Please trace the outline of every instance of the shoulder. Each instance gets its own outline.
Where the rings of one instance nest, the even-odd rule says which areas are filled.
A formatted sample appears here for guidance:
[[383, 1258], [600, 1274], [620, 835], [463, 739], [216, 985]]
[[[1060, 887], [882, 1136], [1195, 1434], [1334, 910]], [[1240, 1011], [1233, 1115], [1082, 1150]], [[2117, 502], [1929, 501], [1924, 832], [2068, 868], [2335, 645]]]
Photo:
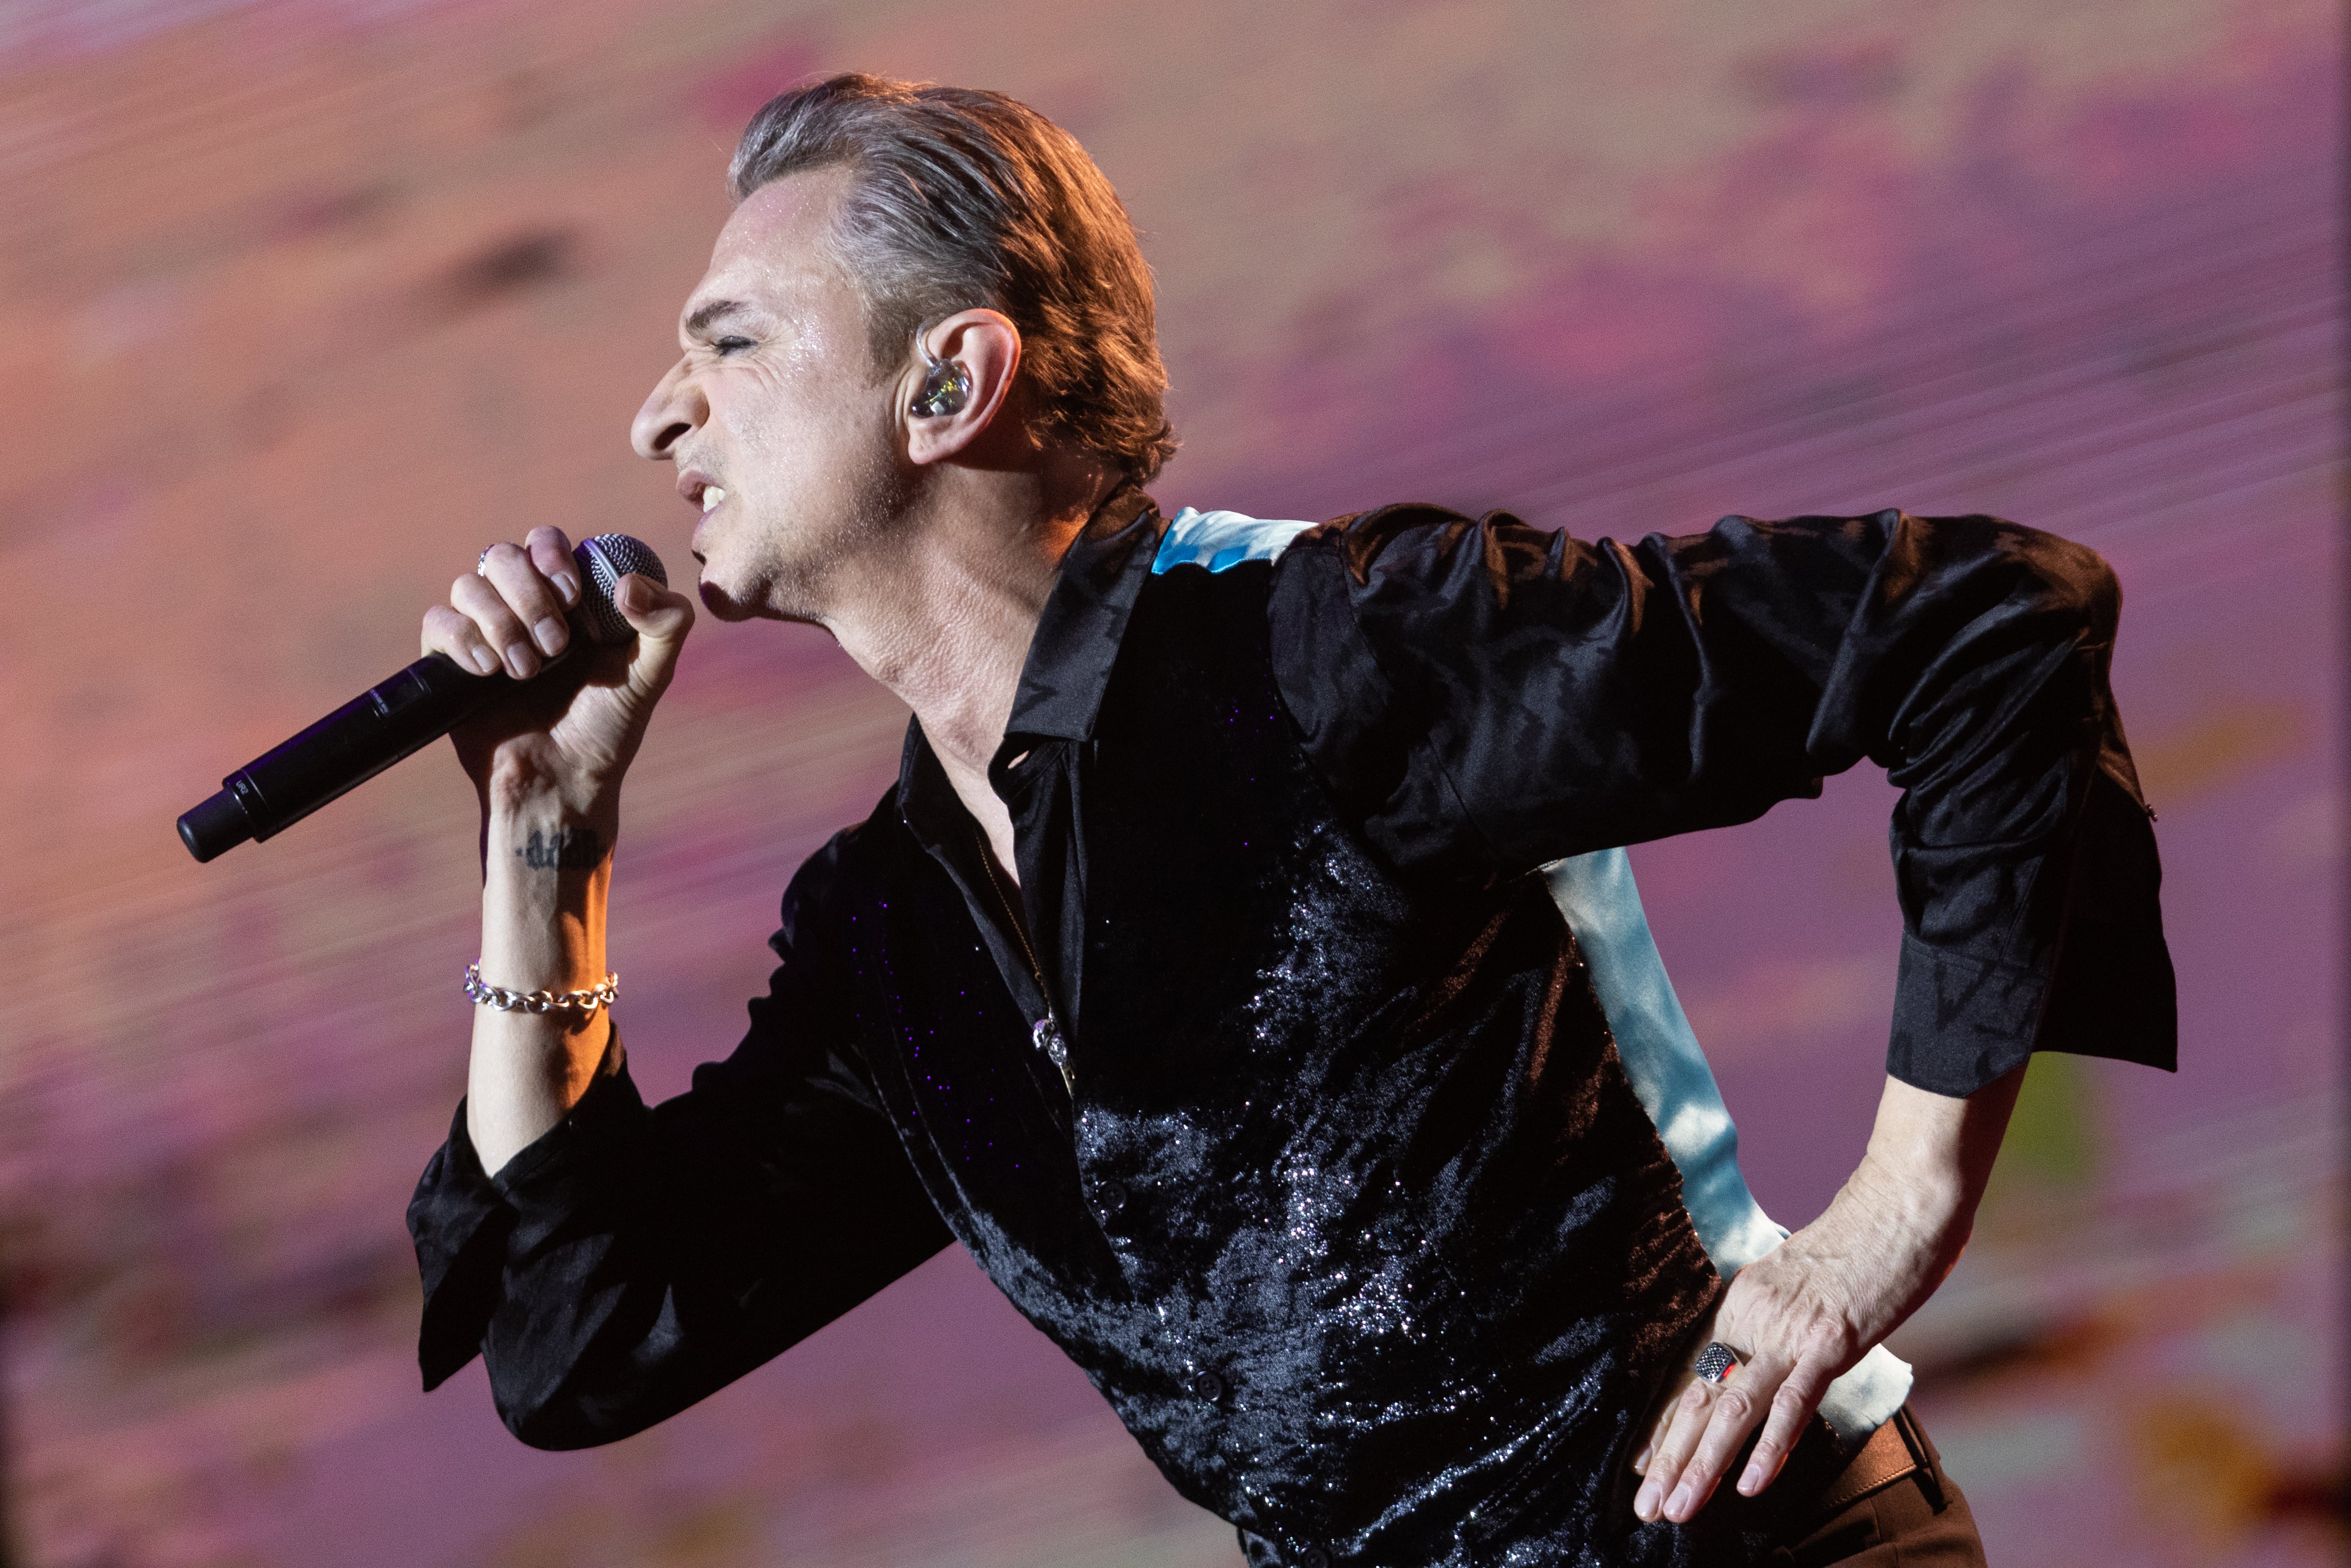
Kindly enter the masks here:
[[1554, 571], [1562, 536], [1535, 530], [1508, 513], [1493, 512], [1476, 518], [1445, 507], [1411, 501], [1313, 521], [1259, 518], [1229, 510], [1179, 509], [1166, 525], [1152, 564], [1153, 599], [1183, 602], [1185, 618], [1196, 622], [1207, 605], [1254, 606], [1272, 622], [1276, 644], [1299, 663], [1320, 669], [1370, 654], [1362, 638], [1405, 602], [1457, 600], [1481, 581], [1498, 561], [1517, 573]]
[[1178, 649], [1192, 654], [1238, 652], [1237, 644], [1260, 644], [1269, 610], [1288, 592], [1289, 560], [1329, 524], [1296, 519], [1265, 519], [1226, 509], [1202, 510], [1186, 506], [1166, 521], [1125, 639], [1130, 651], [1149, 648], [1154, 659]]
[[769, 942], [779, 956], [821, 944], [839, 919], [884, 900], [901, 841], [908, 840], [893, 788], [884, 792], [868, 819], [838, 831], [801, 863], [789, 883], [782, 899], [779, 927]]
[[1478, 520], [1456, 510], [1428, 503], [1406, 501], [1335, 518], [1322, 526], [1311, 546], [1334, 559], [1358, 586], [1387, 574], [1426, 575], [1464, 554], [1464, 545], [1472, 559], [1480, 555], [1479, 535], [1496, 524], [1517, 525], [1517, 518], [1498, 512]]
[[1317, 526], [1291, 543], [1282, 574], [1295, 582], [1289, 595], [1332, 607], [1343, 600], [1369, 630], [1394, 613], [1421, 614], [1437, 606], [1482, 615], [1494, 604], [1508, 601], [1518, 586], [1573, 582], [1583, 575], [1594, 552], [1564, 531], [1537, 528], [1507, 511], [1491, 510], [1477, 516], [1427, 502], [1404, 502], [1339, 517]]

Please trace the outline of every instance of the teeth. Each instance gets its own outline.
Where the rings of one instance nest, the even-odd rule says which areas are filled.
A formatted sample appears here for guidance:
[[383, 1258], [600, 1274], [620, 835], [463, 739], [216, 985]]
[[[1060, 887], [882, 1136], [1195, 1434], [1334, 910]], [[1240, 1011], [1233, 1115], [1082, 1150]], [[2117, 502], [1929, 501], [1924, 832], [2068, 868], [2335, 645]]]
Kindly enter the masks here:
[[725, 499], [726, 492], [720, 486], [710, 486], [704, 488], [701, 498], [702, 511], [705, 513], [714, 508]]

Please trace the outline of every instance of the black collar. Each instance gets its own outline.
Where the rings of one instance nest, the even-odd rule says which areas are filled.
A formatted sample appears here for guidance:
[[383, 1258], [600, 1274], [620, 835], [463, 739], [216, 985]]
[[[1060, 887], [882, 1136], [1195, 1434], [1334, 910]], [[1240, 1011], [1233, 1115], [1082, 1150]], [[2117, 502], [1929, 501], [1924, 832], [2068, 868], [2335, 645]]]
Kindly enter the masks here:
[[1138, 486], [1125, 486], [1105, 499], [1066, 552], [1057, 583], [1043, 610], [1030, 645], [999, 757], [1041, 739], [1088, 740], [1134, 602], [1151, 569], [1165, 526], [1154, 500]]
[[[1002, 795], [1008, 764], [1045, 740], [1089, 740], [1133, 607], [1151, 570], [1165, 525], [1154, 500], [1137, 485], [1122, 486], [1102, 501], [1067, 551], [1028, 652], [1006, 734], [990, 765], [990, 779]], [[909, 722], [897, 795], [900, 812], [911, 823], [931, 821], [954, 797], [917, 722]]]

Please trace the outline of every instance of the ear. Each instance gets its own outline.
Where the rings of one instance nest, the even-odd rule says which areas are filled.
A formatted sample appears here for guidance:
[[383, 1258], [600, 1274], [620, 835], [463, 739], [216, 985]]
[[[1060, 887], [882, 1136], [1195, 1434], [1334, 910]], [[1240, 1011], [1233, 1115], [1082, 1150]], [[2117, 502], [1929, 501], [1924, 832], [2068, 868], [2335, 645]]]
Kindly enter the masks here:
[[[959, 312], [930, 325], [923, 333], [900, 380], [896, 414], [905, 435], [909, 460], [916, 464], [935, 463], [966, 452], [983, 438], [1008, 401], [1021, 358], [1020, 333], [1008, 317], [993, 309], [978, 308]], [[950, 412], [925, 414], [912, 412], [930, 373], [923, 350], [937, 361], [956, 366], [969, 386], [960, 406]]]

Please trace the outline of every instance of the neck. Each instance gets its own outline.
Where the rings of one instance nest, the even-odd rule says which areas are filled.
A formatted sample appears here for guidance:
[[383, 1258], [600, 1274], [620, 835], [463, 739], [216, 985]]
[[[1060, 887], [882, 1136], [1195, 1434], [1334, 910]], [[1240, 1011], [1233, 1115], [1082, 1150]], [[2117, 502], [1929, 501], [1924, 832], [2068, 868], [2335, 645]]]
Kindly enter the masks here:
[[936, 476], [902, 528], [892, 529], [893, 548], [850, 569], [823, 622], [855, 662], [912, 707], [934, 749], [968, 802], [977, 791], [992, 802], [985, 775], [1009, 719], [1026, 655], [1067, 549], [1115, 480], [1092, 462], [1067, 459], [1020, 471], [952, 468]]

